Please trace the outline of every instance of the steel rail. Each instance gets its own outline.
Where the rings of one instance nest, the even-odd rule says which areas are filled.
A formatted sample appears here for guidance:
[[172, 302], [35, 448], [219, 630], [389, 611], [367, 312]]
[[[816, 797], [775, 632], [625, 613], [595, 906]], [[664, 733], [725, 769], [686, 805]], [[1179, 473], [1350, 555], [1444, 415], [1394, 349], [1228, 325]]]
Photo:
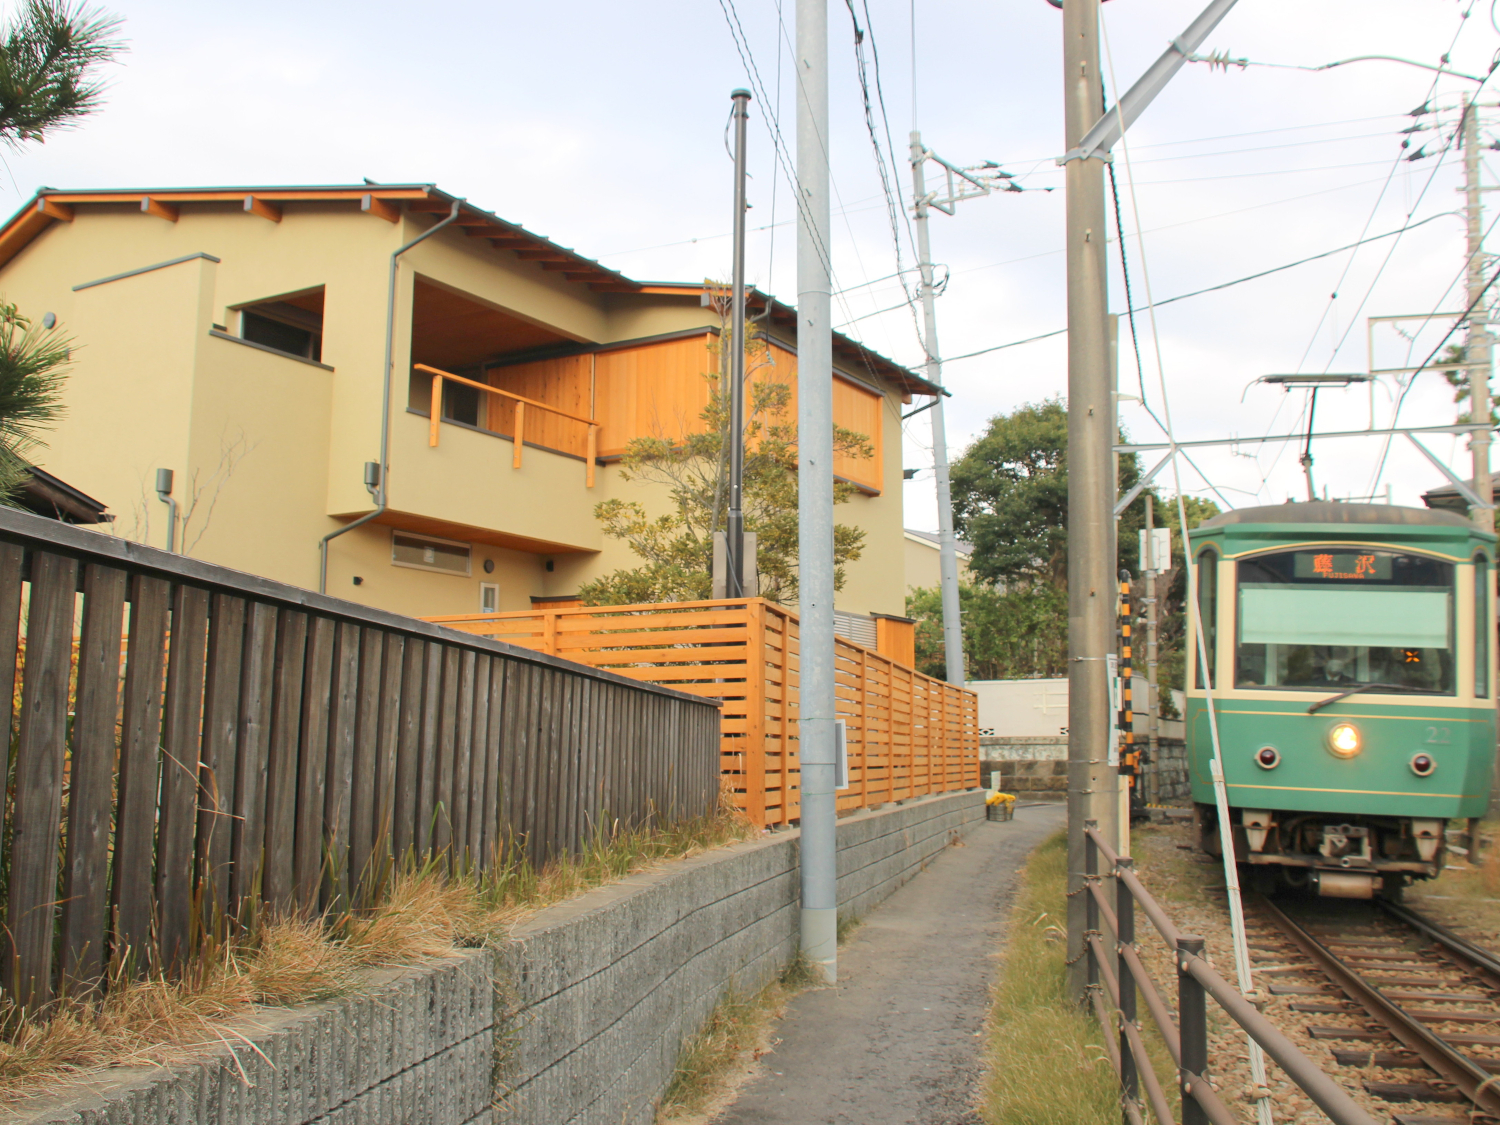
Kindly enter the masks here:
[[1398, 1004], [1390, 1000], [1272, 902], [1262, 896], [1255, 896], [1256, 906], [1352, 1000], [1385, 1026], [1399, 1042], [1416, 1054], [1442, 1078], [1453, 1083], [1465, 1097], [1483, 1111], [1500, 1114], [1500, 1091], [1495, 1090], [1490, 1074], [1412, 1017]]
[[1379, 899], [1376, 904], [1398, 920], [1420, 931], [1451, 953], [1467, 963], [1464, 967], [1478, 970], [1490, 978], [1488, 982], [1492, 987], [1500, 987], [1500, 959], [1489, 951], [1468, 941], [1439, 924], [1430, 920], [1401, 904]]

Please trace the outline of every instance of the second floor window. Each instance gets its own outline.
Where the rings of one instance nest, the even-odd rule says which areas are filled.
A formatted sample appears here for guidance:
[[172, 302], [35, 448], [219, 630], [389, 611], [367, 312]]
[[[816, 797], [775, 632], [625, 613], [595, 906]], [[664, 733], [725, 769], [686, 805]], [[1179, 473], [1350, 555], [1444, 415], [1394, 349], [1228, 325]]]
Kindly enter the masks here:
[[240, 336], [244, 340], [301, 358], [318, 362], [322, 361], [323, 303], [324, 289], [320, 288], [240, 307]]

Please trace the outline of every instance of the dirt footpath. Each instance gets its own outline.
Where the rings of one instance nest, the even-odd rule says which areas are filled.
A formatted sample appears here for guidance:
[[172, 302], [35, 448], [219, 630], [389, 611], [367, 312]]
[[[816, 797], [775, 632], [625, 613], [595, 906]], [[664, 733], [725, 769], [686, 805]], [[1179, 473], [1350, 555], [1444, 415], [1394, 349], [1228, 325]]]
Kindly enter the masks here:
[[976, 1125], [981, 1120], [973, 1109], [981, 1070], [982, 1030], [1008, 906], [1018, 870], [1032, 847], [1066, 823], [1065, 805], [1018, 808], [1013, 822], [977, 824], [961, 846], [951, 848], [866, 917], [840, 950], [838, 986], [809, 991], [792, 1000], [777, 1033], [780, 1042], [716, 1122], [727, 1125]]

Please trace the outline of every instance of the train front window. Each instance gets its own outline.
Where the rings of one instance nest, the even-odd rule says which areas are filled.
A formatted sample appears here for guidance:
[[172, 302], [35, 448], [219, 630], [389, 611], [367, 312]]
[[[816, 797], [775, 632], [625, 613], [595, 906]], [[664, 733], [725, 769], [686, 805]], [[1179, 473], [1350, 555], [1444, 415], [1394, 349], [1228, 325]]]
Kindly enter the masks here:
[[1364, 684], [1389, 686], [1390, 690], [1452, 694], [1454, 690], [1454, 566], [1428, 557], [1331, 545], [1263, 555], [1238, 562], [1238, 629], [1236, 659], [1236, 686], [1333, 691]]

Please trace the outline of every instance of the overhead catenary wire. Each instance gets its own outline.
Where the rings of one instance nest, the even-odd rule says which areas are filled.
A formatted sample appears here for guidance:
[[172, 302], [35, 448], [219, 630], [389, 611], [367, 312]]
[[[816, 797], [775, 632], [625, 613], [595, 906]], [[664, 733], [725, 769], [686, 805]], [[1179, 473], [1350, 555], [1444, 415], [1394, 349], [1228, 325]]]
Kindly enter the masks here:
[[[1346, 251], [1358, 243], [1339, 247], [1243, 277], [1172, 297], [1130, 311], [1142, 312], [1256, 280]], [[945, 364], [1019, 346], [1065, 334], [1067, 329], [1063, 328], [1023, 339], [945, 358]], [[1361, 241], [1369, 242], [1392, 237], [1446, 216], [1447, 212], [1433, 215], [1398, 229], [1369, 237]]]

